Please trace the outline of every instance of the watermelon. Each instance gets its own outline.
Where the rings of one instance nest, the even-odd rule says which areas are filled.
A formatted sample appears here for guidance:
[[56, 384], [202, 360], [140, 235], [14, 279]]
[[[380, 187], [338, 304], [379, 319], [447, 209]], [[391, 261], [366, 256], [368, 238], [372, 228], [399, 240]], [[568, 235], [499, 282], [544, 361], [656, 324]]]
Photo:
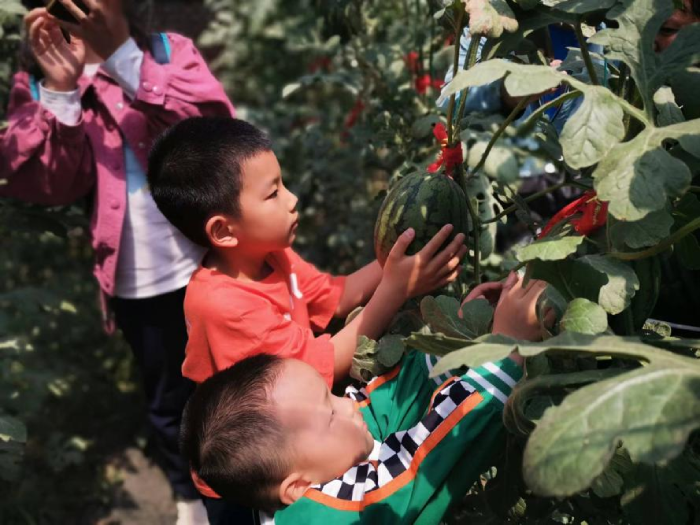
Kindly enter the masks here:
[[452, 224], [454, 228], [445, 246], [460, 232], [467, 235], [469, 230], [468, 222], [469, 218], [465, 196], [459, 185], [446, 175], [439, 173], [414, 173], [404, 177], [390, 189], [380, 209], [374, 232], [374, 244], [376, 257], [380, 264], [384, 264], [397, 238], [408, 228], [414, 228], [416, 235], [406, 253], [412, 255], [420, 251], [435, 234], [446, 224]]

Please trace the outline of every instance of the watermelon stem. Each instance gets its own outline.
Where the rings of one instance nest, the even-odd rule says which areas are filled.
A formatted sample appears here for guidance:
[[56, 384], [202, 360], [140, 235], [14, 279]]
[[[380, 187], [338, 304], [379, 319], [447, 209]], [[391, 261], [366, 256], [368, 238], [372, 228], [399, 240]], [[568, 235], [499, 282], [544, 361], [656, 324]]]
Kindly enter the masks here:
[[[454, 141], [460, 140], [461, 123], [463, 119], [466, 108], [466, 99], [469, 92], [469, 88], [465, 88], [460, 94], [460, 101], [458, 111], [458, 116], [455, 124]], [[469, 46], [467, 53], [467, 58], [464, 63], [463, 70], [467, 70], [476, 65], [479, 46], [481, 38], [472, 37]]]
[[[464, 25], [464, 14], [465, 12], [463, 3], [461, 1], [453, 3], [453, 8], [458, 9], [455, 27], [455, 44], [453, 56], [453, 76], [456, 76], [459, 65], [459, 56], [461, 35]], [[453, 93], [450, 97], [447, 110], [447, 123], [448, 145], [452, 146], [454, 137], [453, 130], [453, 126], [454, 108], [456, 100], [456, 93]]]
[[591, 59], [589, 52], [587, 42], [583, 34], [582, 27], [582, 19], [580, 16], [574, 25], [574, 28], [584, 62], [591, 81], [595, 85], [601, 85]]
[[466, 203], [470, 215], [472, 219], [472, 224], [474, 241], [473, 248], [473, 263], [474, 279], [475, 285], [481, 284], [480, 257], [480, 234], [481, 226], [480, 219], [473, 206], [469, 195], [465, 193]]
[[651, 247], [644, 250], [633, 252], [609, 252], [609, 255], [617, 259], [629, 261], [647, 258], [658, 254], [666, 250], [686, 236], [690, 234], [694, 231], [700, 228], [700, 217], [699, 217], [681, 227], [670, 236]]
[[472, 175], [476, 175], [483, 167], [489, 154], [496, 142], [505, 131], [510, 124], [520, 115], [522, 111], [529, 102], [529, 97], [522, 97], [521, 99], [505, 120], [494, 134], [488, 144], [483, 154], [476, 167], [472, 171]]
[[[523, 202], [527, 203], [531, 202], [567, 186], [576, 186], [567, 180], [549, 187], [528, 197], [523, 199]], [[518, 205], [515, 204], [505, 209], [492, 218], [484, 221], [483, 224], [488, 224], [496, 222], [519, 209]]]

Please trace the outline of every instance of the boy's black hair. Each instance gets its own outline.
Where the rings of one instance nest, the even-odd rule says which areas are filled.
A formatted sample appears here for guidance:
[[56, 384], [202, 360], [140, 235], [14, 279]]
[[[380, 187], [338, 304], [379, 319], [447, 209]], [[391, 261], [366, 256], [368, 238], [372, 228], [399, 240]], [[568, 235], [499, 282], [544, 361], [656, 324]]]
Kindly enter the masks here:
[[240, 214], [239, 197], [241, 186], [241, 167], [244, 162], [258, 154], [273, 149], [270, 140], [261, 130], [244, 121], [227, 117], [192, 117], [176, 124], [162, 134], [157, 140], [150, 153], [147, 176], [153, 198], [163, 215], [189, 239], [202, 246], [210, 246], [205, 230], [206, 221], [214, 214], [223, 213], [236, 217]]
[[280, 425], [272, 411], [269, 395], [280, 371], [283, 359], [277, 356], [266, 354], [259, 354], [240, 361], [229, 368], [217, 373], [199, 385], [187, 404], [182, 419], [180, 438], [181, 449], [191, 468], [203, 480], [222, 498], [245, 506], [270, 511], [280, 506], [280, 502], [274, 491], [288, 474], [289, 464], [282, 458], [286, 444]]

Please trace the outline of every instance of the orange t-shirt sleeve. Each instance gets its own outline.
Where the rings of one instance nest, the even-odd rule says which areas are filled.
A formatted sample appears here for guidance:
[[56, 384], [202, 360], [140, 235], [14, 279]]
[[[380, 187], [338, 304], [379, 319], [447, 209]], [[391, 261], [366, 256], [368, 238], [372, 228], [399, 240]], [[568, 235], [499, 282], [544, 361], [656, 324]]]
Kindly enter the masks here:
[[310, 323], [313, 329], [317, 331], [324, 330], [334, 315], [340, 301], [345, 288], [346, 276], [336, 276], [320, 271], [313, 265], [302, 259], [298, 254], [291, 252], [290, 257], [294, 262], [294, 270], [297, 276], [299, 288], [303, 295], [308, 309]]
[[261, 353], [275, 354], [282, 357], [299, 359], [314, 367], [331, 387], [333, 383], [334, 359], [334, 348], [327, 334], [316, 338], [310, 329], [304, 328], [292, 321], [287, 319], [270, 303], [261, 298], [246, 297], [245, 309], [222, 305], [217, 319], [212, 319], [207, 324], [206, 333], [217, 370], [222, 370], [243, 359]]

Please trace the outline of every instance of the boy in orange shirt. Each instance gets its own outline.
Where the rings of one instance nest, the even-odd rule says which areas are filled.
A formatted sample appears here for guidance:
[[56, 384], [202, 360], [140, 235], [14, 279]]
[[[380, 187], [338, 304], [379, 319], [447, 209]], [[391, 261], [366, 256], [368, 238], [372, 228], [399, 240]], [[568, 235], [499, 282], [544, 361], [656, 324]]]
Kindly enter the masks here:
[[[453, 226], [445, 226], [417, 255], [409, 256], [405, 253], [415, 234], [411, 229], [401, 234], [382, 269], [377, 260], [348, 276], [335, 277], [318, 271], [291, 249], [298, 221], [297, 198], [284, 186], [279, 165], [268, 138], [260, 130], [243, 121], [229, 118], [197, 117], [180, 122], [165, 133], [154, 146], [149, 159], [148, 178], [152, 195], [162, 213], [189, 239], [210, 249], [188, 284], [184, 307], [189, 336], [182, 374], [198, 383], [241, 360], [262, 352], [303, 361], [316, 368], [328, 385], [348, 374], [359, 335], [377, 339], [406, 299], [429, 292], [457, 279], [460, 261], [466, 252], [464, 235], [459, 234], [442, 250]], [[344, 317], [357, 306], [367, 303], [361, 314], [335, 335], [314, 336], [313, 330], [322, 331], [333, 316]]]

